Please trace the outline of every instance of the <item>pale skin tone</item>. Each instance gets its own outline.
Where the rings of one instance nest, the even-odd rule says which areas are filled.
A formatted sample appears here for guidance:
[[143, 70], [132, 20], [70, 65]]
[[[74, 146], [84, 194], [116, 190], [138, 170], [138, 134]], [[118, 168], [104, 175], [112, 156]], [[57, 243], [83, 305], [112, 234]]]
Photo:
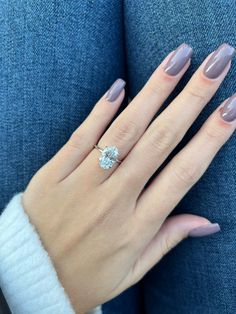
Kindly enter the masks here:
[[[96, 104], [88, 117], [73, 133], [68, 141], [49, 162], [44, 165], [32, 178], [23, 195], [23, 206], [37, 230], [46, 249], [51, 257], [60, 280], [71, 301], [76, 313], [84, 313], [96, 306], [113, 298], [140, 280], [165, 254], [186, 237], [193, 228], [209, 224], [208, 219], [194, 215], [184, 214], [168, 217], [174, 208], [187, 192], [201, 177], [218, 151], [231, 136], [236, 126], [235, 122], [225, 122], [219, 114], [224, 102], [211, 114], [191, 140], [165, 167], [145, 189], [144, 186], [179, 142], [202, 110], [217, 90], [230, 68], [230, 62], [218, 79], [209, 79], [203, 75], [203, 68], [210, 56], [205, 59], [179, 95], [150, 123], [156, 113], [189, 67], [190, 60], [177, 76], [171, 76], [165, 73], [163, 68], [167, 61], [169, 54], [157, 68], [140, 92], [107, 129], [108, 125], [117, 111], [125, 95], [124, 89], [112, 104], [103, 96]], [[96, 142], [100, 146], [116, 145], [120, 152], [121, 164], [116, 163], [111, 169], [105, 170], [100, 167], [98, 161], [100, 152], [92, 147]]]

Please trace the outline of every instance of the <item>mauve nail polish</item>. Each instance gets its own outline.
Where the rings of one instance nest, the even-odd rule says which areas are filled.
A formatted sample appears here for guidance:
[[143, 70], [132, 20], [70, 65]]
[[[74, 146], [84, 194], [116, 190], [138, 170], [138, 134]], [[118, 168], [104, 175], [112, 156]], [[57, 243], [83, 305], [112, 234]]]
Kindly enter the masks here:
[[183, 43], [175, 50], [173, 54], [168, 61], [164, 68], [164, 71], [168, 74], [172, 76], [174, 76], [178, 74], [183, 68], [190, 58], [191, 58], [193, 50], [191, 47], [184, 43]]
[[231, 122], [235, 120], [236, 118], [236, 94], [234, 94], [226, 101], [224, 105], [221, 109], [220, 114], [223, 120], [228, 121], [226, 122]]
[[235, 48], [225, 43], [218, 47], [218, 48], [213, 54], [208, 61], [205, 66], [203, 71], [206, 76], [207, 77], [212, 79], [216, 78], [222, 73], [229, 62], [233, 57], [235, 54]]
[[105, 97], [108, 101], [112, 102], [116, 100], [120, 94], [124, 87], [126, 83], [125, 81], [119, 78], [119, 79], [116, 80], [112, 85], [108, 91]]
[[191, 230], [188, 235], [190, 237], [200, 237], [210, 235], [219, 232], [221, 230], [219, 224], [217, 223], [210, 223], [199, 227], [197, 227]]

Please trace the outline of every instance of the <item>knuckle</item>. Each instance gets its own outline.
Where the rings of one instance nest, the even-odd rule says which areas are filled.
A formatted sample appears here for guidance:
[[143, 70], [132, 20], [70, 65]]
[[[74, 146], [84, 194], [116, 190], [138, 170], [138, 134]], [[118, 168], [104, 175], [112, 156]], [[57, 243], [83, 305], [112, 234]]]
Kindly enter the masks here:
[[205, 133], [207, 137], [208, 137], [210, 141], [214, 141], [220, 144], [221, 144], [223, 139], [224, 139], [225, 135], [224, 129], [218, 126], [211, 126], [207, 125], [209, 126], [205, 127]]
[[194, 162], [186, 161], [182, 161], [175, 163], [175, 165], [173, 167], [173, 172], [175, 177], [180, 184], [186, 186], [184, 185], [190, 186], [194, 184], [200, 177], [202, 173], [201, 167], [199, 167], [198, 163]]
[[86, 136], [85, 132], [82, 128], [78, 128], [72, 133], [69, 139], [68, 144], [71, 147], [77, 149], [81, 148], [82, 146], [85, 142], [87, 136]]
[[153, 82], [149, 82], [147, 86], [147, 90], [148, 94], [154, 94], [152, 95], [156, 96], [160, 97], [160, 95], [166, 94], [166, 91], [163, 86], [159, 83], [155, 81], [153, 84]]
[[151, 137], [151, 144], [156, 151], [160, 152], [168, 150], [176, 140], [177, 138], [177, 134], [175, 134], [172, 128], [166, 124], [167, 125], [161, 125], [156, 128], [153, 130], [150, 139]]
[[161, 242], [161, 255], [162, 257], [166, 255], [168, 251], [169, 252], [170, 251], [172, 247], [172, 242], [171, 244], [170, 237], [167, 235], [166, 235]]
[[137, 178], [132, 171], [122, 171], [122, 173], [117, 176], [116, 184], [117, 190], [119, 193], [124, 195], [124, 191], [127, 191], [127, 186], [133, 188], [133, 192], [134, 191], [136, 186], [137, 186]]
[[163, 240], [161, 242], [161, 256], [163, 257], [170, 251], [178, 244], [180, 240], [177, 236], [175, 237], [169, 233], [167, 233], [163, 238]]
[[199, 90], [192, 88], [185, 88], [184, 91], [186, 94], [192, 98], [194, 98], [201, 102], [202, 103], [207, 102], [208, 98], [208, 94], [205, 92], [200, 92], [200, 88]]
[[131, 143], [135, 141], [138, 136], [139, 132], [139, 128], [136, 122], [131, 120], [127, 121], [125, 121], [119, 124], [116, 129], [115, 132], [115, 137], [117, 142], [120, 143]]

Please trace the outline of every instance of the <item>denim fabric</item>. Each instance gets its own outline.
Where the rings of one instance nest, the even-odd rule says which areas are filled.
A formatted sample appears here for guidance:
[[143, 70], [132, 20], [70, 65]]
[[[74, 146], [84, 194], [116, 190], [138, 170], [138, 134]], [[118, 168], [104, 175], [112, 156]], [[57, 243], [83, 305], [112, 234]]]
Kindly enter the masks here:
[[125, 78], [122, 12], [122, 2], [115, 0], [105, 1], [81, 1], [73, 0], [67, 1], [39, 0], [0, 0], [0, 187], [0, 209], [5, 205], [14, 192], [23, 190], [31, 177], [67, 140], [74, 129], [78, 127], [91, 110], [96, 102], [117, 77]]
[[[1, 209], [15, 192], [23, 190], [31, 177], [66, 141], [74, 129], [82, 122], [98, 99], [118, 76], [128, 80], [129, 95], [133, 98], [165, 55], [183, 42], [193, 45], [194, 53], [190, 68], [169, 100], [173, 99], [183, 87], [205, 56], [224, 41], [236, 46], [235, 16], [236, 16], [235, 0], [196, 1], [192, 0], [173, 1], [148, 0], [72, 1], [0, 0], [0, 182], [0, 207]], [[236, 138], [234, 134], [220, 151], [205, 174], [176, 207], [175, 212], [190, 212], [205, 216], [221, 225], [223, 232], [207, 238], [186, 240], [170, 253], [144, 277], [141, 282], [102, 306], [105, 314], [234, 314], [236, 310], [236, 252], [235, 248], [236, 216], [236, 160], [235, 156]], [[195, 122], [180, 145], [176, 149], [172, 155], [184, 146], [218, 104], [224, 99], [235, 92], [235, 63], [220, 89]]]

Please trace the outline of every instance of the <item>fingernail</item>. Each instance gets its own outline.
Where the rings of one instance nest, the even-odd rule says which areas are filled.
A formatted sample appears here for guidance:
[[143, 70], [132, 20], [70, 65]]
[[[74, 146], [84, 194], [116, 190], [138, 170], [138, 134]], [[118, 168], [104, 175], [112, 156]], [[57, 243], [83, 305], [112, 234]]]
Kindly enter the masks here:
[[212, 79], [216, 78], [222, 73], [229, 62], [233, 57], [235, 54], [235, 48], [225, 43], [218, 47], [218, 48], [209, 59], [204, 68], [204, 73], [207, 77]]
[[231, 122], [235, 120], [236, 118], [236, 94], [234, 94], [226, 101], [224, 105], [221, 109], [220, 114], [223, 120], [228, 121], [226, 122]]
[[125, 81], [119, 78], [119, 79], [116, 80], [112, 85], [108, 91], [105, 97], [108, 101], [112, 102], [116, 100], [120, 94], [124, 87], [126, 83]]
[[219, 224], [217, 223], [212, 223], [198, 227], [195, 228], [190, 231], [188, 235], [190, 237], [201, 237], [213, 234], [219, 232], [221, 230]]
[[193, 50], [191, 47], [184, 43], [178, 47], [170, 58], [166, 65], [165, 64], [164, 70], [166, 73], [172, 76], [174, 76], [178, 74], [183, 68], [190, 58], [191, 58]]

